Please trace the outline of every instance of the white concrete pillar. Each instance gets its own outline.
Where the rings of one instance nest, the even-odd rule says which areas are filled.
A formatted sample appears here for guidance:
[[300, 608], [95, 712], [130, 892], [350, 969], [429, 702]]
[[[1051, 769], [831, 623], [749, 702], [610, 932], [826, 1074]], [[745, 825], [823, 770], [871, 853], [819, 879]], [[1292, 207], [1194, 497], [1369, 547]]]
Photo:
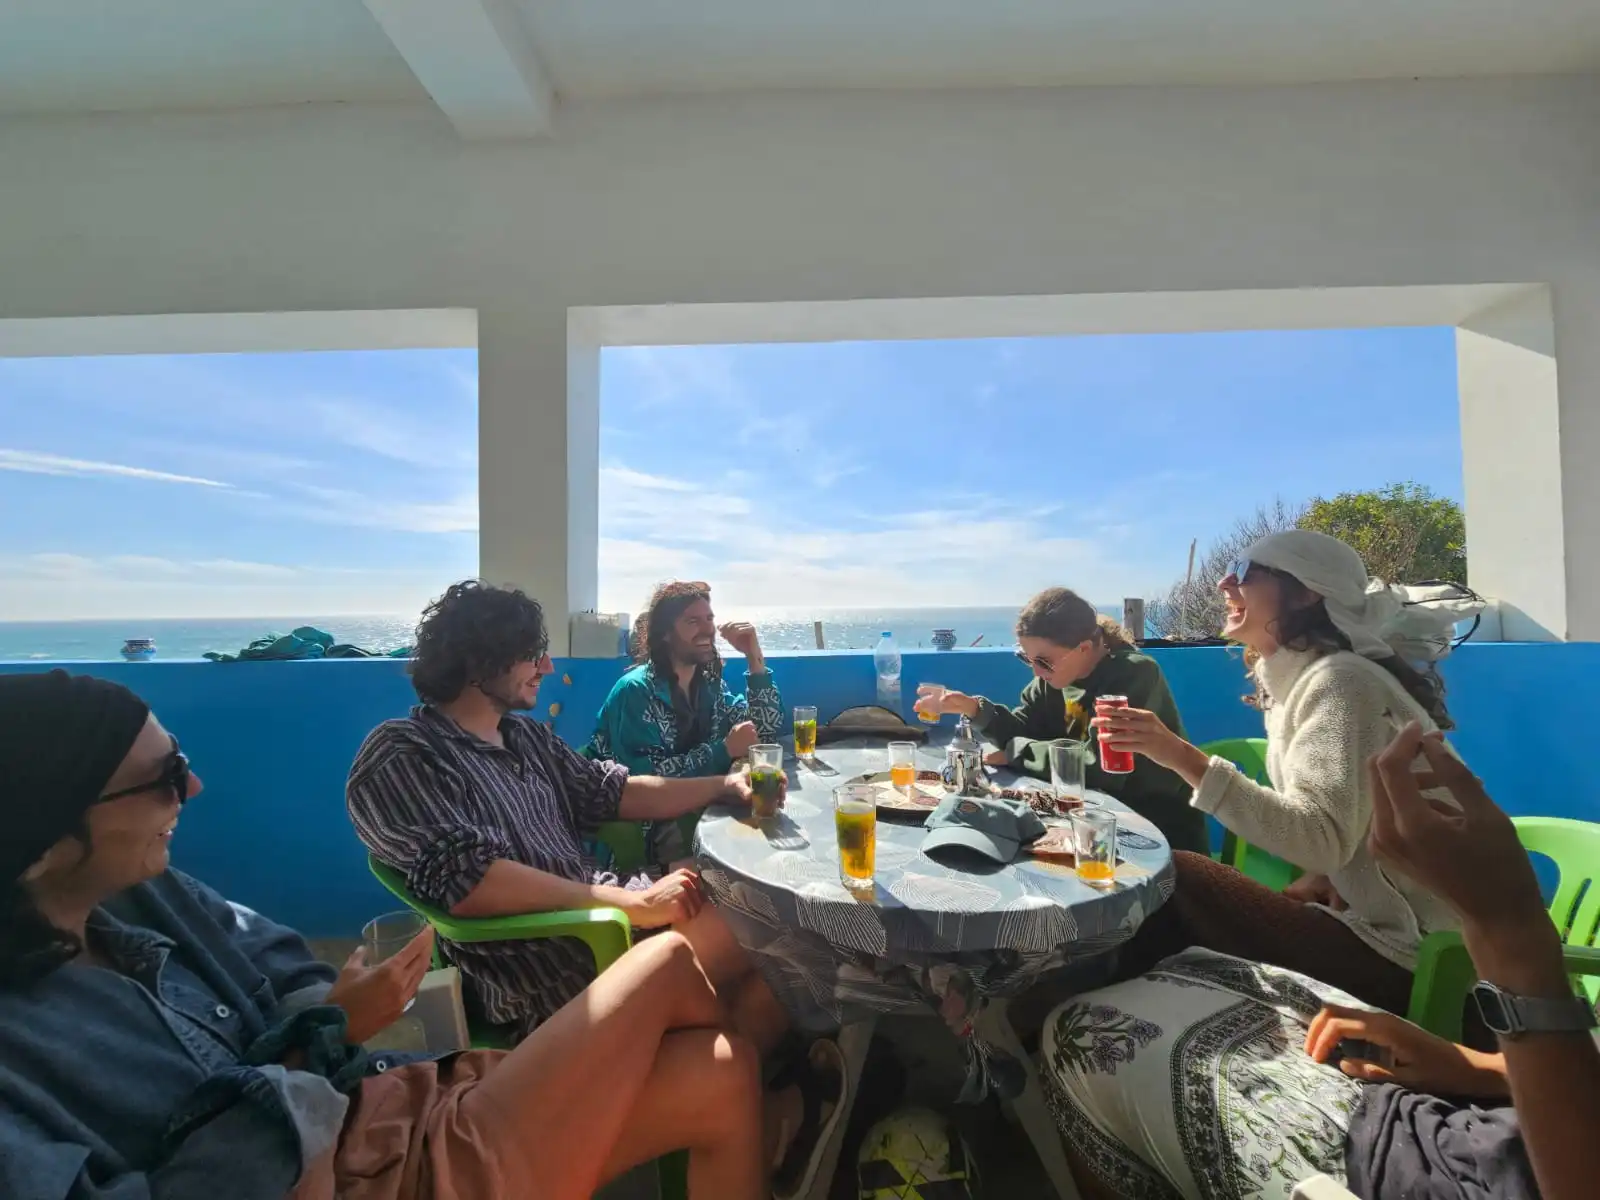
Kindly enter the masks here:
[[1470, 582], [1474, 589], [1501, 602], [1503, 636], [1508, 640], [1551, 640], [1566, 637], [1568, 625], [1560, 413], [1550, 291], [1538, 286], [1517, 299], [1477, 314], [1458, 328], [1456, 335], [1466, 529]]
[[1577, 641], [1600, 641], [1600, 271], [1563, 280], [1553, 289], [1555, 342], [1560, 374], [1560, 412], [1561, 486], [1566, 577], [1567, 639]]
[[1458, 328], [1457, 341], [1467, 536], [1471, 582], [1478, 591], [1502, 600], [1506, 639], [1600, 641], [1600, 276], [1578, 276], [1549, 287], [1532, 287], [1519, 298], [1474, 316]]
[[479, 313], [479, 436], [480, 574], [489, 582], [519, 586], [540, 601], [548, 617], [553, 654], [567, 652], [570, 614], [596, 606], [598, 571], [599, 349], [587, 330], [569, 323], [565, 308], [530, 307], [526, 309], [488, 309]]

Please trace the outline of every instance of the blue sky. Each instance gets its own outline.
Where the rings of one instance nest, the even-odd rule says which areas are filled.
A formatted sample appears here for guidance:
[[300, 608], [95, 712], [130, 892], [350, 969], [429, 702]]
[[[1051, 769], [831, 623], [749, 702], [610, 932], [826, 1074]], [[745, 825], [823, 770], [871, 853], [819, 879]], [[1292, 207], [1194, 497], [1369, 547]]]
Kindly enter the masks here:
[[476, 570], [476, 353], [468, 350], [0, 360], [0, 556], [0, 620], [128, 616], [259, 616], [415, 611], [448, 580]]
[[1205, 541], [1276, 495], [1290, 501], [1410, 479], [1460, 499], [1461, 473], [1453, 330], [1447, 328], [920, 342], [613, 349], [603, 356], [602, 605], [635, 612], [651, 581], [674, 573], [712, 580], [722, 604], [815, 606], [1012, 604], [1044, 586], [1066, 583], [1105, 605], [1160, 589], [1182, 574], [1191, 537]]
[[[1461, 489], [1453, 330], [1451, 329], [722, 347], [608, 349], [602, 361], [601, 606], [631, 612], [654, 581], [677, 574], [712, 579], [725, 606], [1010, 605], [1047, 583], [1069, 583], [1103, 603], [1160, 588], [1182, 571], [1189, 538], [1211, 536], [1259, 503], [1414, 479], [1459, 499]], [[446, 583], [476, 570], [476, 360], [473, 351], [388, 352], [0, 360], [0, 619], [136, 616], [265, 616], [416, 611]]]

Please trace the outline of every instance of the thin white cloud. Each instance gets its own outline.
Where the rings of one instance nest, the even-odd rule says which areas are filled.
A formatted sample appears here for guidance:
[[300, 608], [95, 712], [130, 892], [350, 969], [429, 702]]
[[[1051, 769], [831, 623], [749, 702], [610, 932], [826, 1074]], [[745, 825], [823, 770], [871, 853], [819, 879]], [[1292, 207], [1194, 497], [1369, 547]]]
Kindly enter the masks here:
[[751, 499], [612, 463], [602, 474], [601, 600], [605, 608], [631, 612], [654, 584], [664, 578], [705, 578], [713, 584], [721, 609], [779, 604], [786, 607], [949, 606], [1019, 603], [1043, 587], [1059, 584], [1077, 587], [1102, 604], [1145, 592], [1160, 581], [1147, 563], [1132, 561], [1121, 549], [1126, 540], [1084, 534], [1079, 523], [1054, 506], [1021, 506], [993, 496], [940, 497], [958, 506], [904, 511], [851, 522], [851, 528], [819, 528], [776, 498], [753, 489]]
[[243, 580], [294, 579], [304, 572], [302, 568], [278, 564], [222, 559], [210, 559], [193, 563], [194, 572], [225, 578], [235, 578]]
[[93, 560], [78, 555], [62, 552], [47, 552], [29, 555], [13, 560], [7, 565], [5, 574], [8, 581], [25, 575], [48, 580], [68, 579], [82, 573], [93, 565]]
[[0, 448], [0, 470], [31, 474], [71, 477], [117, 477], [155, 482], [191, 485], [225, 489], [232, 488], [231, 484], [207, 478], [161, 471], [125, 464], [79, 459], [38, 452]]
[[473, 574], [471, 561], [440, 562], [426, 568], [378, 569], [271, 563], [223, 559], [178, 559], [144, 555], [93, 557], [63, 552], [0, 556], [0, 620], [55, 620], [178, 617], [258, 617], [276, 614], [315, 617], [341, 613], [416, 613], [453, 580]]
[[684, 493], [692, 493], [697, 490], [696, 485], [689, 481], [641, 472], [619, 465], [601, 467], [602, 486], [610, 486], [619, 490], [630, 489]]
[[[155, 556], [139, 555], [117, 555], [104, 560], [105, 566], [117, 572], [132, 575], [180, 576], [188, 574], [188, 565], [169, 559]], [[93, 568], [93, 560], [83, 559], [81, 563], [85, 569]]]
[[741, 536], [752, 517], [752, 505], [748, 498], [698, 482], [637, 471], [620, 464], [602, 466], [599, 473], [600, 506], [605, 519], [602, 535], [653, 544], [728, 543]]
[[63, 552], [46, 552], [0, 558], [0, 567], [9, 579], [64, 579], [90, 575], [132, 582], [162, 582], [175, 579], [192, 579], [203, 576], [241, 582], [265, 578], [283, 579], [295, 577], [305, 569], [288, 565], [226, 559], [184, 560], [148, 555], [115, 555], [98, 558]]
[[697, 346], [688, 354], [683, 347], [632, 346], [606, 349], [602, 365], [607, 360], [626, 362], [638, 372], [644, 386], [632, 395], [635, 404], [647, 408], [682, 403], [698, 406], [708, 405], [723, 409], [745, 409], [749, 407], [749, 395], [734, 370], [729, 348], [720, 346]]
[[439, 415], [438, 419], [426, 421], [390, 406], [378, 405], [351, 398], [327, 398], [309, 404], [307, 415], [327, 438], [357, 450], [408, 465], [435, 470], [471, 470], [476, 462], [476, 422], [459, 414]]
[[277, 453], [252, 447], [226, 446], [214, 440], [188, 441], [170, 438], [141, 438], [128, 443], [131, 448], [157, 456], [180, 471], [202, 471], [212, 474], [225, 474], [231, 479], [273, 481], [318, 470], [320, 463], [306, 454]]
[[452, 382], [461, 398], [469, 400], [475, 407], [479, 397], [479, 379], [477, 371], [458, 366], [450, 365], [445, 368], [446, 377]]
[[274, 502], [276, 508], [304, 518], [332, 524], [415, 533], [470, 533], [478, 530], [478, 506], [476, 492], [468, 492], [451, 500], [436, 502], [387, 499], [345, 489], [303, 484], [292, 487], [306, 502]]

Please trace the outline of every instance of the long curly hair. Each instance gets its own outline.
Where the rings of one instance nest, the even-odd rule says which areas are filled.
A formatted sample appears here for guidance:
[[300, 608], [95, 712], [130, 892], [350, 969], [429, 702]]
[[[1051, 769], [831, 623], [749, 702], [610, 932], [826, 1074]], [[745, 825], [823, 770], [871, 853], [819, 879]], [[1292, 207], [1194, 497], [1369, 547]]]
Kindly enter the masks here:
[[[668, 581], [657, 585], [634, 624], [632, 643], [633, 660], [637, 664], [651, 663], [662, 678], [671, 679], [675, 670], [669, 647], [670, 638], [676, 621], [691, 605], [702, 600], [710, 603], [710, 585], [704, 582]], [[719, 678], [722, 671], [721, 657], [715, 650], [713, 658], [704, 668], [709, 678]]]
[[1076, 593], [1064, 587], [1048, 588], [1033, 597], [1022, 610], [1017, 619], [1015, 630], [1017, 636], [1039, 638], [1069, 650], [1092, 638], [1109, 651], [1134, 648], [1135, 644], [1131, 636], [1113, 618], [1097, 612], [1091, 604]]
[[474, 579], [456, 583], [425, 609], [416, 633], [416, 644], [409, 670], [415, 691], [425, 704], [439, 704], [453, 702], [468, 686], [498, 679], [519, 663], [536, 661], [548, 653], [549, 639], [541, 605], [520, 590], [497, 587]]
[[[1297, 608], [1282, 605], [1279, 616], [1271, 623], [1270, 633], [1280, 647], [1301, 652], [1312, 652], [1318, 657], [1353, 649], [1350, 639], [1334, 625], [1323, 599], [1290, 573], [1254, 562], [1250, 570], [1266, 572], [1281, 581], [1283, 600], [1312, 598], [1311, 602]], [[1453, 729], [1455, 724], [1444, 703], [1444, 682], [1436, 671], [1422, 672], [1397, 654], [1373, 660], [1390, 673], [1442, 731]], [[1253, 670], [1260, 657], [1256, 652], [1246, 648], [1245, 660], [1256, 680], [1254, 693], [1246, 698], [1246, 702], [1260, 709], [1268, 707], [1268, 698]]]

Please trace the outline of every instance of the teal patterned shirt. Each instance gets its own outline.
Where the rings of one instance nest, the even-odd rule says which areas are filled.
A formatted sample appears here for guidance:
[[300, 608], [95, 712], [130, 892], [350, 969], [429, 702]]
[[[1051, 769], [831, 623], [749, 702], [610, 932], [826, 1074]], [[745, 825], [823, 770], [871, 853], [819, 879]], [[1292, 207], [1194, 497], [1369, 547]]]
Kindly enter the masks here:
[[745, 695], [734, 694], [725, 679], [703, 679], [694, 696], [704, 726], [711, 731], [707, 740], [678, 753], [679, 730], [671, 693], [671, 680], [661, 679], [651, 663], [631, 668], [615, 684], [599, 712], [595, 732], [584, 753], [593, 758], [618, 762], [635, 774], [674, 777], [712, 776], [727, 772], [731, 764], [723, 741], [735, 725], [751, 720], [765, 742], [775, 741], [784, 729], [785, 715], [782, 699], [770, 671], [748, 672]]

